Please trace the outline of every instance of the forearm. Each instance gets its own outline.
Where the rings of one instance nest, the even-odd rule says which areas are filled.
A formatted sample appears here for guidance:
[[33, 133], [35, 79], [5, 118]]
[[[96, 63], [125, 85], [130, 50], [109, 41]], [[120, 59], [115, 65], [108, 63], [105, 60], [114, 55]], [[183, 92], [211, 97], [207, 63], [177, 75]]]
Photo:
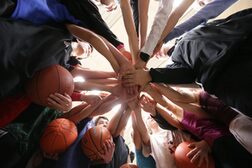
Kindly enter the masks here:
[[167, 42], [173, 39], [173, 38], [181, 36], [181, 35], [190, 30], [201, 24], [206, 22], [210, 19], [214, 18], [221, 14], [223, 12], [234, 3], [238, 0], [214, 0], [205, 6], [189, 19], [177, 26], [165, 37], [164, 42]]
[[111, 95], [108, 96], [111, 98], [109, 98], [100, 105], [91, 116], [103, 115], [104, 114], [112, 110], [112, 108], [121, 103], [120, 99], [111, 94]]
[[129, 116], [131, 115], [131, 111], [133, 111], [129, 108], [125, 109], [127, 110], [124, 109], [124, 111], [121, 117], [118, 125], [114, 136], [117, 137], [122, 131], [126, 126], [128, 122]]
[[138, 6], [139, 10], [138, 8], [139, 14], [139, 45], [141, 49], [144, 46], [146, 39], [147, 34], [148, 20], [149, 1], [150, 0], [138, 0]]
[[[177, 128], [182, 130], [184, 129], [182, 125], [181, 126], [180, 122], [175, 114], [164, 107], [158, 104], [157, 103], [156, 109], [158, 112], [167, 122], [168, 123]], [[176, 114], [178, 115], [181, 115], [182, 110], [181, 112], [180, 110], [180, 114]]]
[[102, 84], [90, 82], [88, 81], [84, 81], [86, 82], [75, 82], [75, 90], [81, 91], [86, 90], [86, 91], [95, 90], [106, 91], [111, 92], [112, 90], [112, 86]]
[[89, 79], [88, 81], [93, 83], [105, 85], [113, 86], [117, 84], [118, 84], [118, 80], [116, 79], [111, 78], [107, 79]]
[[109, 48], [111, 52], [118, 63], [120, 67], [121, 66], [125, 64], [130, 64], [128, 60], [123, 56], [121, 52], [110, 43], [105, 39], [103, 38], [105, 42]]
[[141, 52], [143, 52], [149, 55], [150, 56], [154, 55], [153, 54], [154, 49], [158, 43], [163, 31], [165, 27], [171, 11], [172, 11], [173, 3], [173, 1], [169, 0], [161, 0], [159, 6], [158, 11], [154, 19], [154, 23], [153, 24], [150, 32], [144, 46], [141, 50]]
[[114, 72], [98, 71], [96, 71], [92, 70], [77, 66], [77, 67], [74, 68], [71, 72], [72, 76], [75, 77], [80, 76], [84, 78], [85, 79], [99, 79], [112, 78], [116, 77], [116, 73]]
[[190, 103], [194, 103], [197, 102], [197, 98], [195, 94], [192, 92], [187, 91], [187, 92], [182, 90], [178, 91], [174, 90], [174, 89], [167, 85], [165, 86], [160, 84], [158, 85], [159, 84], [155, 85], [157, 87], [161, 94], [168, 98], [170, 100], [174, 102]]
[[135, 115], [136, 120], [137, 122], [136, 121], [136, 126], [140, 134], [142, 140], [145, 144], [149, 144], [150, 137], [149, 136], [148, 131], [144, 122], [143, 121], [141, 112], [141, 108], [139, 107], [135, 109], [133, 115]]
[[162, 42], [167, 35], [171, 32], [177, 23], [178, 21], [181, 17], [186, 11], [194, 1], [195, 0], [184, 0], [170, 15], [170, 16], [163, 31], [160, 39], [159, 42]]
[[154, 88], [150, 85], [146, 86], [148, 87], [145, 87], [144, 91], [146, 91], [155, 101], [156, 102], [162, 105], [162, 106], [166, 106], [167, 103], [166, 102], [161, 94], [158, 90]]
[[121, 117], [123, 116], [123, 112], [125, 111], [125, 107], [121, 107], [118, 111], [119, 112], [116, 112], [110, 120], [107, 129], [108, 127], [108, 129], [113, 137], [119, 136], [115, 134], [117, 133], [116, 132], [120, 122]]
[[196, 77], [195, 77], [193, 72], [191, 69], [180, 67], [176, 68], [172, 68], [168, 67], [166, 68], [151, 68], [149, 72], [149, 75], [151, 79], [151, 82], [159, 83], [176, 84], [186, 84], [195, 82]]
[[69, 31], [76, 37], [80, 39], [88, 42], [89, 43], [100, 53], [109, 61], [115, 71], [118, 72], [119, 70], [119, 65], [117, 61], [114, 57], [109, 48], [106, 44], [99, 36], [92, 32], [88, 30], [78, 26], [70, 24], [66, 25]]
[[123, 19], [125, 28], [128, 35], [129, 43], [130, 47], [132, 51], [133, 57], [133, 62], [135, 62], [138, 52], [139, 52], [138, 41], [137, 35], [134, 23], [131, 9], [130, 5], [129, 0], [121, 0], [121, 4], [120, 2], [122, 13]]
[[67, 118], [76, 123], [77, 123], [86, 118], [91, 116], [91, 115], [95, 110], [103, 101], [101, 99], [101, 101], [95, 104], [91, 105], [86, 104], [86, 103], [79, 105], [75, 107], [70, 111], [64, 114], [62, 117]]

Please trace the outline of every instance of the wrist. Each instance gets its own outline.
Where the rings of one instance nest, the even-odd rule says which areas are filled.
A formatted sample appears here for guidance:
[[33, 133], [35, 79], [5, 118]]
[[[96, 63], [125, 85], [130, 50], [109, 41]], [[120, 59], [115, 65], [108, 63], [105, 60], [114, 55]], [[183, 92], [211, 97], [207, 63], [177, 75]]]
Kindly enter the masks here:
[[150, 113], [151, 117], [153, 117], [153, 119], [156, 115], [157, 113], [156, 106], [153, 111]]
[[147, 63], [150, 58], [151, 57], [147, 54], [143, 52], [140, 52], [140, 59], [145, 62]]
[[145, 74], [146, 84], [147, 84], [152, 81], [152, 78], [149, 72], [149, 70], [145, 70]]

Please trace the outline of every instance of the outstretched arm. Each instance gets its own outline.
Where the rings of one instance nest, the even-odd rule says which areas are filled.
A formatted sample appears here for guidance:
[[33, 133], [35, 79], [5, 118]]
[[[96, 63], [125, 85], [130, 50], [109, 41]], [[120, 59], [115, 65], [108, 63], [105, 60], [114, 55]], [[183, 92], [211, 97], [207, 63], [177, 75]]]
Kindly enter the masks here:
[[136, 124], [136, 120], [134, 116], [132, 115], [134, 114], [131, 115], [132, 125], [133, 130], [132, 135], [133, 142], [134, 144], [136, 149], [139, 150], [141, 149], [142, 141], [140, 133], [137, 128]]
[[84, 68], [80, 66], [75, 66], [73, 70], [70, 71], [70, 72], [74, 78], [75, 77], [80, 76], [86, 79], [98, 79], [115, 78], [117, 76], [115, 72], [98, 71], [91, 70], [86, 68]]
[[118, 72], [120, 68], [119, 69], [119, 65], [117, 61], [114, 57], [109, 48], [103, 40], [99, 36], [92, 32], [84, 28], [71, 24], [67, 24], [66, 26], [70, 33], [71, 33], [76, 37], [80, 39], [88, 42], [89, 43], [99, 52], [109, 61], [113, 68], [115, 72]]
[[[180, 122], [182, 118], [183, 109], [181, 108], [177, 108], [177, 109], [172, 106], [169, 106], [173, 108], [171, 109], [169, 109], [168, 105], [166, 108], [162, 106], [159, 104], [157, 104], [156, 109], [161, 116], [169, 123], [173, 126], [177, 128], [182, 130], [184, 129], [182, 125], [181, 126]], [[177, 114], [174, 114], [175, 113]]]
[[143, 143], [147, 145], [151, 144], [150, 143], [150, 138], [148, 132], [148, 131], [144, 122], [142, 118], [142, 115], [140, 105], [138, 105], [134, 108], [134, 112], [132, 113], [132, 117], [134, 121], [134, 122], [136, 125], [136, 127], [139, 132]]
[[139, 16], [139, 45], [141, 49], [144, 46], [147, 36], [148, 18], [149, 2], [149, 0], [138, 0]]
[[217, 17], [219, 15], [229, 7], [237, 1], [238, 0], [212, 0], [214, 1], [210, 2], [207, 4], [194, 15], [184, 22], [175, 27], [169, 34], [165, 37], [164, 42], [167, 42], [173, 39], [174, 38], [181, 36], [181, 35], [190, 30], [201, 24], [206, 22], [210, 19]]
[[[110, 95], [104, 98], [105, 99], [100, 100], [96, 103], [92, 104], [92, 105], [84, 103], [75, 107], [68, 112], [63, 115], [62, 117], [67, 118], [71, 120], [76, 123], [77, 123], [84, 119], [85, 118], [93, 116], [96, 111], [96, 110], [98, 107], [114, 98], [114, 96], [112, 95]], [[109, 111], [104, 110], [104, 113]]]
[[159, 38], [159, 43], [163, 43], [164, 38], [171, 32], [177, 23], [178, 21], [181, 17], [192, 4], [195, 0], [185, 0], [175, 9], [174, 9], [170, 15], [165, 27], [163, 31], [160, 40]]
[[140, 100], [141, 106], [142, 107], [144, 111], [148, 112], [153, 115], [154, 114], [159, 113], [161, 117], [163, 117], [166, 121], [168, 123], [177, 128], [182, 129], [182, 127], [180, 123], [180, 121], [183, 116], [183, 109], [176, 105], [170, 101], [169, 100], [167, 101], [165, 106], [163, 106], [157, 103], [153, 102], [150, 98], [146, 96], [142, 96]]
[[131, 52], [133, 55], [133, 62], [137, 61], [136, 60], [137, 55], [139, 51], [138, 40], [138, 39], [134, 23], [132, 14], [132, 10], [131, 9], [129, 0], [121, 0], [120, 5], [122, 13], [124, 24], [126, 31], [128, 35], [129, 47], [130, 45]]
[[169, 86], [167, 85], [165, 86], [161, 84], [153, 84], [151, 85], [155, 88], [152, 89], [156, 89], [161, 94], [165, 96], [170, 100], [174, 102], [189, 103], [200, 103], [198, 102], [199, 96], [200, 91], [195, 92], [189, 91], [180, 90], [182, 89], [175, 90]]
[[131, 109], [126, 106], [127, 105], [122, 105], [120, 110], [113, 116], [108, 125], [108, 128], [111, 133], [113, 137], [116, 137], [120, 135], [122, 131], [125, 127], [128, 121], [129, 117], [131, 113]]
[[159, 6], [158, 10], [154, 19], [154, 22], [151, 28], [151, 30], [143, 47], [141, 50], [140, 54], [138, 60], [137, 58], [136, 68], [143, 68], [146, 66], [148, 59], [145, 59], [141, 56], [146, 55], [149, 57], [153, 56], [153, 52], [155, 48], [155, 47], [158, 43], [161, 35], [164, 29], [168, 18], [173, 6], [173, 0], [162, 0], [160, 1], [159, 2]]

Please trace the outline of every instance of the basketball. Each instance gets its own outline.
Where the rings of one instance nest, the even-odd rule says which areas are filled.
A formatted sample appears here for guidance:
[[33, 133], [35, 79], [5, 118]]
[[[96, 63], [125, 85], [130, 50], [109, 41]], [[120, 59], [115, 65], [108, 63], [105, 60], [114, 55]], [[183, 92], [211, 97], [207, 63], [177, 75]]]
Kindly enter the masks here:
[[105, 141], [109, 139], [112, 140], [112, 137], [110, 133], [107, 128], [100, 126], [97, 126], [90, 128], [84, 135], [81, 142], [81, 144], [82, 150], [87, 157], [92, 160], [101, 160], [101, 158], [95, 154], [99, 152], [103, 154], [103, 150], [102, 146]]
[[62, 152], [66, 150], [76, 139], [78, 135], [77, 129], [74, 123], [71, 121], [67, 119], [63, 118], [58, 118], [49, 123], [48, 125], [44, 131], [40, 140], [40, 146], [43, 152], [44, 152], [47, 154], [57, 154]]
[[132, 57], [131, 53], [125, 50], [125, 51], [120, 52], [122, 53], [124, 57], [126, 57], [128, 61], [132, 62]]
[[73, 92], [74, 88], [73, 78], [69, 71], [65, 69], [65, 68], [59, 65], [53, 65], [48, 67], [41, 70], [34, 74], [33, 78], [27, 82], [26, 89], [26, 93], [31, 100], [33, 102], [40, 105], [45, 106], [49, 106], [48, 103], [47, 99], [49, 95], [57, 92], [58, 93], [62, 94], [66, 93], [71, 96]]
[[[191, 163], [189, 158], [186, 156], [188, 152], [190, 152], [191, 149], [187, 146], [191, 143], [189, 142], [184, 142], [180, 143], [177, 147], [175, 151], [175, 161], [178, 168], [205, 168], [207, 167], [205, 162], [202, 163], [200, 167], [199, 167], [195, 164]], [[209, 161], [209, 165], [208, 168], [213, 168], [215, 167], [213, 158], [209, 155], [208, 157]]]
[[121, 166], [119, 167], [122, 168], [138, 168], [138, 166], [132, 163], [128, 163], [124, 164]]

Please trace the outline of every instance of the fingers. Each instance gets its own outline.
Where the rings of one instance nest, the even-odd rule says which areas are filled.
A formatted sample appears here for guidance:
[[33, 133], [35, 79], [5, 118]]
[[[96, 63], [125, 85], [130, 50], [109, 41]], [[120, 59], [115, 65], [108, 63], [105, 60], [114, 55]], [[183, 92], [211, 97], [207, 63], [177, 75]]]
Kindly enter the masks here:
[[190, 143], [187, 147], [191, 149], [195, 148], [196, 147], [195, 143]]
[[189, 160], [193, 163], [197, 163], [196, 162], [199, 161], [198, 163], [199, 163], [203, 162], [199, 160], [202, 160], [201, 155], [200, 157], [201, 152], [200, 151], [196, 151], [196, 152], [193, 156], [192, 154], [193, 157]]
[[[210, 163], [208, 162], [210, 162], [209, 159], [208, 155], [207, 154], [205, 158], [206, 168], [208, 168]], [[201, 166], [201, 163], [200, 164]]]
[[103, 145], [104, 154], [105, 153], [107, 153], [111, 146], [111, 145], [108, 141], [107, 139]]
[[48, 105], [53, 108], [63, 111], [67, 111], [71, 109], [72, 105], [72, 101], [71, 97], [67, 94], [65, 93], [64, 95], [57, 93], [53, 94], [50, 94], [47, 100], [48, 100]]
[[107, 12], [110, 12], [116, 9], [117, 9], [117, 4], [116, 3], [112, 3], [106, 6]]

